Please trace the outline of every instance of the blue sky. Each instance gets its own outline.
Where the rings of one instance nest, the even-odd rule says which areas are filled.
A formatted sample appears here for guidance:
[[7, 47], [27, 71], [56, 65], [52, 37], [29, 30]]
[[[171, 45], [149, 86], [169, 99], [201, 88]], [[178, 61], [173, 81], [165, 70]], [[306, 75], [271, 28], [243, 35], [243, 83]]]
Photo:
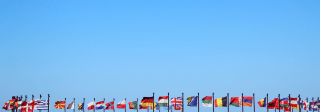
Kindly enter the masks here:
[[[320, 62], [320, 40], [319, 1], [280, 1], [276, 0], [260, 1], [198, 1], [180, 0], [144, 1], [140, 0], [130, 1], [82, 1], [76, 0], [64, 1], [60, 0], [52, 1], [47, 0], [39, 1], [16, 1], [2, 0], [0, 4], [0, 68], [1, 82], [0, 103], [4, 103], [14, 95], [28, 95], [30, 100], [32, 93], [37, 100], [40, 94], [46, 95], [51, 94], [51, 108], [53, 108], [55, 101], [67, 99], [68, 104], [74, 97], [78, 105], [86, 97], [86, 103], [92, 102], [95, 97], [97, 102], [104, 99], [109, 102], [116, 97], [116, 103], [126, 98], [129, 102], [145, 96], [151, 96], [154, 91], [156, 97], [166, 95], [169, 91], [171, 97], [177, 97], [184, 93], [185, 97], [200, 94], [200, 98], [215, 93], [215, 98], [224, 97], [229, 92], [231, 97], [240, 96], [242, 92], [246, 97], [256, 93], [256, 102], [269, 93], [270, 100], [281, 94], [281, 97], [287, 97], [289, 93], [295, 98], [299, 93], [303, 99], [319, 96], [318, 85]], [[185, 107], [185, 112], [195, 112], [197, 108]], [[200, 111], [210, 112], [213, 108], [200, 107]], [[231, 107], [230, 112], [241, 111], [241, 108]], [[245, 112], [253, 112], [253, 108], [245, 107]], [[265, 108], [256, 107], [256, 111], [265, 111]], [[215, 108], [216, 111], [226, 111], [226, 108]], [[51, 109], [52, 112], [61, 112], [64, 110]], [[116, 110], [116, 112], [124, 112], [124, 110]]]

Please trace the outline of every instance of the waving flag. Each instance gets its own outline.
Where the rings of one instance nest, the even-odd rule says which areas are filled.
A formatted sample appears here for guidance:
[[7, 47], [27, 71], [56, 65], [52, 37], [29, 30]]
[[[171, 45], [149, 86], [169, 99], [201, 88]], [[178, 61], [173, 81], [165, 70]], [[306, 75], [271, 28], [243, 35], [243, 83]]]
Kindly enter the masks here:
[[212, 107], [212, 99], [213, 101], [212, 96], [205, 96], [207, 97], [203, 97], [202, 100], [202, 106], [207, 107]]
[[9, 105], [8, 107], [9, 103], [10, 102], [6, 102], [2, 108], [3, 109], [8, 110], [8, 109]]
[[25, 101], [24, 100], [21, 104], [21, 112], [26, 112], [28, 107], [28, 103]]
[[36, 109], [36, 105], [40, 102], [40, 99], [36, 99], [38, 100], [32, 100], [28, 102], [28, 112], [33, 112], [34, 109]]
[[84, 103], [79, 103], [78, 105], [78, 109], [79, 111], [83, 111], [84, 109]]
[[121, 101], [117, 104], [117, 108], [121, 109], [125, 109], [126, 107], [126, 101], [124, 100], [122, 101]]
[[37, 107], [36, 105], [37, 110], [48, 110], [49, 106], [48, 105], [48, 100], [41, 100], [37, 105]]
[[259, 101], [258, 103], [260, 107], [266, 107], [266, 103], [267, 105], [266, 100], [266, 96], [265, 98]]
[[158, 105], [161, 106], [168, 106], [168, 96], [159, 96], [158, 101]]
[[104, 101], [101, 101], [96, 103], [96, 108], [97, 110], [102, 109], [104, 109]]
[[137, 109], [137, 101], [132, 101], [134, 102], [129, 102], [129, 109]]
[[142, 99], [140, 104], [142, 105], [140, 106], [153, 106], [153, 97], [143, 97], [143, 99]]
[[227, 107], [227, 97], [221, 97], [223, 98], [219, 98], [215, 99], [215, 103], [214, 101], [215, 104], [215, 107]]
[[290, 106], [294, 109], [299, 109], [298, 98], [290, 98]]
[[186, 106], [196, 107], [198, 103], [197, 104], [198, 98], [198, 96], [191, 96], [187, 98], [188, 105]]
[[95, 108], [95, 102], [93, 101], [94, 102], [89, 102], [91, 103], [87, 104], [88, 106], [88, 110], [96, 109]]
[[309, 109], [309, 111], [315, 110], [315, 112], [318, 108], [317, 103], [317, 101], [313, 101], [315, 102], [310, 102]]
[[182, 97], [176, 97], [171, 99], [171, 103], [174, 107], [174, 110], [182, 110]]
[[151, 109], [158, 110], [160, 109], [160, 106], [156, 103], [154, 103], [154, 107], [157, 107], [155, 108], [154, 109], [151, 105]]
[[56, 101], [55, 104], [55, 108], [58, 109], [65, 109], [65, 101]]
[[67, 109], [75, 109], [75, 101], [73, 101], [69, 104], [68, 105]]
[[114, 110], [114, 101], [110, 102], [109, 102], [105, 104], [106, 106], [106, 110], [111, 110], [109, 109]]

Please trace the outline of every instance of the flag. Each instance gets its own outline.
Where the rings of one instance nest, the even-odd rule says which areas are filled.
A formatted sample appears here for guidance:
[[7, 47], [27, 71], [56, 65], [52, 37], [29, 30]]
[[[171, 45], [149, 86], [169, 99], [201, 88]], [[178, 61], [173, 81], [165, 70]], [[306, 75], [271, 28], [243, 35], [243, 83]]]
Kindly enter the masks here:
[[267, 108], [269, 109], [273, 109], [277, 106], [279, 105], [276, 105], [278, 101], [278, 98], [276, 98], [274, 99], [270, 102], [268, 104]]
[[125, 109], [126, 107], [126, 101], [124, 100], [122, 101], [121, 101], [117, 104], [117, 108]]
[[152, 106], [153, 104], [153, 97], [143, 97], [143, 99], [142, 99], [140, 104], [142, 105], [140, 106]]
[[28, 107], [28, 102], [24, 101], [21, 103], [21, 112], [26, 112]]
[[290, 98], [290, 106], [294, 109], [299, 109], [298, 98]]
[[8, 107], [9, 103], [10, 102], [6, 102], [2, 108], [3, 109], [8, 110], [8, 109], [9, 105]]
[[259, 101], [258, 103], [260, 107], [266, 107], [266, 103], [267, 105], [266, 100], [266, 96], [265, 98]]
[[212, 107], [212, 96], [205, 96], [207, 97], [203, 97], [202, 102], [202, 106], [207, 107]]
[[215, 99], [215, 107], [227, 107], [227, 97], [221, 97], [223, 98], [219, 98]]
[[137, 101], [132, 101], [134, 102], [129, 102], [129, 109], [137, 109]]
[[247, 106], [252, 107], [252, 101], [253, 103], [252, 99], [253, 101], [253, 97], [249, 96], [250, 97], [243, 97], [243, 106]]
[[158, 105], [161, 106], [168, 106], [168, 96], [159, 96], [158, 101]]
[[32, 100], [28, 102], [28, 112], [33, 112], [34, 108], [35, 110], [37, 105], [40, 101], [40, 99], [35, 99], [37, 100]]
[[143, 106], [139, 105], [139, 109], [148, 109], [148, 106]]
[[94, 102], [89, 102], [91, 103], [87, 104], [88, 106], [88, 110], [96, 109], [95, 108], [95, 102], [93, 101]]
[[102, 109], [104, 109], [104, 101], [101, 101], [96, 103], [96, 108], [97, 110]]
[[320, 110], [320, 100], [317, 100], [317, 105]]
[[9, 100], [9, 108], [10, 110], [15, 109], [15, 107], [19, 104], [16, 103], [17, 99], [11, 99], [13, 100]]
[[291, 111], [291, 107], [289, 105], [288, 98], [282, 98], [284, 99], [280, 99], [280, 109], [284, 109], [284, 111], [289, 111], [290, 112]]
[[317, 101], [312, 102], [308, 103], [310, 104], [309, 107], [309, 111], [315, 110], [315, 112], [318, 108], [317, 103]]
[[69, 104], [68, 105], [67, 109], [75, 109], [75, 101], [73, 101]]
[[187, 98], [188, 105], [186, 106], [193, 106], [193, 107], [197, 106], [198, 96], [191, 96]]
[[55, 108], [58, 109], [65, 109], [65, 101], [56, 101], [55, 104]]
[[241, 107], [241, 103], [240, 105], [241, 101], [241, 97], [231, 97], [230, 104], [231, 105], [238, 107]]
[[48, 110], [49, 106], [48, 105], [48, 100], [42, 100], [37, 104], [36, 109], [39, 110]]
[[302, 108], [302, 109], [307, 110], [308, 106], [309, 108], [309, 103], [305, 100], [303, 100], [301, 104]]
[[79, 111], [83, 111], [84, 109], [84, 103], [79, 103], [78, 105], [78, 109]]
[[151, 109], [158, 110], [160, 109], [160, 105], [159, 107], [157, 103], [154, 103], [154, 107], [155, 107], [157, 108], [153, 108], [151, 105]]
[[176, 98], [171, 98], [171, 103], [174, 107], [174, 110], [182, 110], [182, 97], [174, 97]]
[[105, 104], [106, 106], [107, 111], [108, 110], [112, 109], [110, 110], [114, 110], [114, 101], [110, 102], [109, 102]]

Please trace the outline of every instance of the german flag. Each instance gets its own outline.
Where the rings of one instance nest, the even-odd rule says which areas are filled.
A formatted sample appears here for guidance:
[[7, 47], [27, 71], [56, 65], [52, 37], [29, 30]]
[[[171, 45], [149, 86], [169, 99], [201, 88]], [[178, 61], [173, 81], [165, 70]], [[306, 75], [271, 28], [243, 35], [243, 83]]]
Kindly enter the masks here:
[[142, 102], [140, 103], [142, 107], [149, 106], [153, 106], [153, 97], [142, 97], [144, 98], [140, 101]]
[[215, 103], [214, 101], [215, 104], [215, 107], [227, 107], [227, 97], [221, 97], [223, 98], [219, 98], [215, 99]]

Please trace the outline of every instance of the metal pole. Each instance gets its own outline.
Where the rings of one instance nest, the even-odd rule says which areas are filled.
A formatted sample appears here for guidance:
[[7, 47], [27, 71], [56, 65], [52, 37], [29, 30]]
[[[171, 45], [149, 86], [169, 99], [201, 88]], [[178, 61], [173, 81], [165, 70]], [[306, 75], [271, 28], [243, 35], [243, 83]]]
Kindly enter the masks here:
[[[215, 102], [213, 101], [215, 101], [214, 97], [214, 93], [212, 93], [213, 106], [213, 112], [214, 112], [214, 106], [215, 108], [214, 104]], [[198, 105], [199, 103], [199, 96], [198, 98]], [[198, 108], [199, 108], [199, 107], [198, 106]]]
[[73, 112], [75, 112], [75, 107], [76, 109], [75, 102], [75, 97], [74, 99], [74, 108]]
[[[307, 96], [306, 103], [308, 103], [308, 98]], [[306, 107], [307, 112], [308, 112], [308, 107]], [[309, 105], [310, 105], [310, 104], [309, 103]]]
[[139, 108], [138, 97], [137, 100], [137, 112], [138, 112]]
[[[113, 98], [113, 101], [115, 105], [115, 98]], [[115, 112], [115, 109], [113, 109], [113, 112]]]
[[242, 112], [244, 111], [243, 106], [243, 94], [242, 92], [241, 102]]
[[105, 112], [105, 107], [104, 109], [105, 101], [105, 97], [104, 99], [103, 108], [103, 112]]
[[184, 112], [184, 98], [183, 100], [184, 96], [184, 93], [182, 93], [182, 112]]
[[85, 106], [84, 108], [85, 104], [85, 97], [83, 100], [83, 106], [82, 104], [83, 110], [83, 112], [85, 112]]
[[153, 102], [152, 106], [153, 108], [152, 107], [153, 111], [154, 112], [154, 91], [153, 94]]
[[169, 103], [170, 105], [169, 98], [170, 100], [169, 93], [168, 91], [168, 106], [167, 104], [168, 108], [168, 112], [169, 112], [170, 108], [169, 110]]
[[48, 112], [49, 112], [50, 106], [50, 100], [49, 97], [50, 99], [50, 94], [48, 94]]
[[[40, 93], [40, 95], [40, 101], [41, 103], [41, 99], [42, 97]], [[41, 110], [38, 111], [41, 112]]]
[[[16, 96], [16, 100], [17, 98], [16, 102], [18, 102], [19, 98], [20, 97]], [[18, 112], [18, 107], [15, 107], [16, 112]], [[14, 105], [15, 105], [15, 104], [14, 103]]]
[[[319, 97], [316, 99], [319, 101]], [[318, 108], [318, 112], [319, 112], [319, 106]], [[319, 103], [320, 103], [320, 102], [319, 102]]]
[[227, 93], [227, 109], [228, 107], [227, 112], [229, 112], [229, 93]]
[[[66, 108], [64, 108], [64, 112], [66, 112]], [[66, 97], [65, 99], [65, 103], [66, 103]], [[65, 105], [65, 106], [66, 106], [67, 105]]]
[[278, 96], [278, 100], [279, 112], [280, 112], [280, 108], [281, 110], [280, 105], [280, 93]]
[[299, 108], [299, 112], [301, 112], [301, 104], [300, 106], [301, 101], [300, 94], [298, 96], [298, 101], [299, 99], [298, 104]]
[[290, 100], [291, 98], [289, 93], [289, 98], [288, 99], [289, 103], [288, 107], [290, 110], [291, 112], [292, 110], [290, 104]]
[[253, 100], [254, 112], [255, 112], [255, 93], [253, 93]]
[[266, 104], [267, 112], [269, 112], [268, 105], [269, 104], [268, 101], [268, 94], [267, 92], [267, 96], [266, 101], [267, 99]]
[[93, 103], [94, 107], [94, 110], [93, 111], [95, 112], [95, 106], [96, 108], [95, 103], [95, 97], [94, 100], [94, 105]]
[[125, 99], [125, 112], [126, 112], [126, 97]]

